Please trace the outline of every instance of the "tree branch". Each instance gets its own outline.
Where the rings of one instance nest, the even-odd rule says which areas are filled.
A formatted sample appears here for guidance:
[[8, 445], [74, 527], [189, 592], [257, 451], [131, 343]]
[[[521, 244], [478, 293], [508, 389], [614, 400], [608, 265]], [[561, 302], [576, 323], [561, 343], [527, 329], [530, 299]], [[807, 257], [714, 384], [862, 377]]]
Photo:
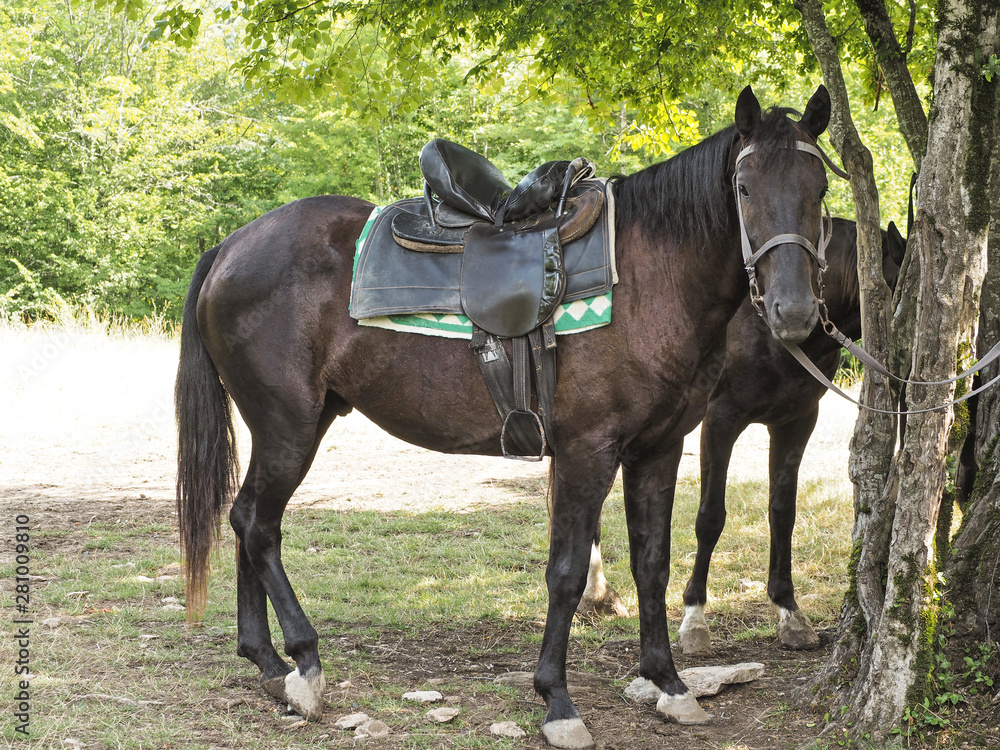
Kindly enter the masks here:
[[927, 119], [906, 63], [907, 53], [911, 46], [915, 20], [915, 6], [911, 3], [911, 18], [906, 53], [900, 46], [883, 0], [854, 0], [863, 20], [866, 31], [872, 43], [876, 60], [885, 75], [885, 82], [892, 98], [900, 129], [918, 171], [926, 147], [927, 133]]
[[915, 24], [917, 11], [916, 0], [909, 0], [910, 15], [906, 41], [905, 54], [908, 56], [912, 49], [915, 31]]

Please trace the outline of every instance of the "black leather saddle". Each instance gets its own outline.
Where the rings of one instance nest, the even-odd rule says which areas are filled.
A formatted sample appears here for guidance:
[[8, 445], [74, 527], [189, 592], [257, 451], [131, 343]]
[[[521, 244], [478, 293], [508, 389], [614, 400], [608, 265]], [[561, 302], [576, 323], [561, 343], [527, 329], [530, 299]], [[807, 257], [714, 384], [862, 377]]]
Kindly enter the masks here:
[[[560, 302], [606, 293], [612, 287], [610, 229], [604, 184], [591, 179], [595, 167], [585, 159], [546, 162], [512, 188], [498, 168], [484, 157], [456, 143], [437, 138], [422, 148], [419, 163], [426, 182], [423, 199], [404, 200], [386, 208], [376, 218], [357, 261], [350, 310], [355, 318], [414, 312], [462, 312], [473, 322], [472, 347], [502, 421], [501, 450], [506, 457], [539, 460], [552, 442], [551, 418], [556, 381], [553, 313]], [[513, 364], [501, 339], [512, 339]], [[534, 375], [535, 397], [530, 386]], [[590, 231], [597, 223], [602, 231]]]
[[593, 227], [603, 206], [603, 192], [589, 191], [570, 197], [568, 192], [576, 183], [594, 175], [593, 165], [585, 159], [548, 162], [538, 167], [512, 188], [497, 167], [480, 154], [451, 141], [435, 138], [422, 149], [418, 163], [425, 178], [423, 214], [401, 213], [392, 218], [392, 232], [398, 245], [420, 252], [464, 253], [460, 285], [463, 310], [474, 324], [499, 337], [516, 338], [547, 322], [566, 292], [566, 277], [563, 246], [585, 235]]

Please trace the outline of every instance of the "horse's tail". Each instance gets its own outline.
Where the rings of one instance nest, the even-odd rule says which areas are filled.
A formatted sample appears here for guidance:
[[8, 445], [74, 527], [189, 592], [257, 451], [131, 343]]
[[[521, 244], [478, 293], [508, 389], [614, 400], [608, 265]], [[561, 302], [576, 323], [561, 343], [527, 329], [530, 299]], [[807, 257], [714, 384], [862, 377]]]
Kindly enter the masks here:
[[220, 536], [221, 517], [237, 486], [238, 460], [230, 397], [205, 346], [198, 328], [196, 309], [202, 286], [219, 252], [218, 246], [203, 254], [197, 263], [184, 307], [178, 370], [175, 387], [175, 408], [178, 431], [177, 509], [181, 548], [185, 563], [185, 590], [188, 621], [200, 620], [206, 606], [210, 554], [214, 540]]

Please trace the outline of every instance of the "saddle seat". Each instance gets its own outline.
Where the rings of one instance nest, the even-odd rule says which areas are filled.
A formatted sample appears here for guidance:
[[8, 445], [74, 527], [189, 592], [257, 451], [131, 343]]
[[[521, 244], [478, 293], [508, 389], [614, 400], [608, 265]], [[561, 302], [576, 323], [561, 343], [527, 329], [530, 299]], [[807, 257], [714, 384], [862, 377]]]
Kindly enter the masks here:
[[425, 198], [430, 200], [430, 193], [435, 193], [440, 199], [437, 218], [443, 226], [453, 227], [470, 226], [475, 220], [491, 222], [498, 226], [546, 213], [568, 188], [567, 175], [572, 182], [594, 175], [593, 165], [586, 159], [549, 161], [536, 168], [512, 188], [500, 170], [485, 157], [459, 144], [443, 139], [433, 139], [421, 149], [419, 165], [425, 180]]

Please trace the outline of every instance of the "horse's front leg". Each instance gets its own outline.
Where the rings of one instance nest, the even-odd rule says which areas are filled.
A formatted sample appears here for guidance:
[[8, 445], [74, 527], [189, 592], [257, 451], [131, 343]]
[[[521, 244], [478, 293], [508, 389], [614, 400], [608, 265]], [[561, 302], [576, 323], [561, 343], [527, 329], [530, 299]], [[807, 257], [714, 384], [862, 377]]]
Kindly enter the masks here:
[[792, 539], [796, 515], [798, 473], [805, 448], [817, 421], [818, 404], [800, 419], [789, 424], [770, 428], [770, 486], [769, 509], [770, 537], [770, 560], [768, 586], [768, 596], [778, 609], [779, 617], [777, 636], [780, 645], [792, 649], [815, 649], [821, 644], [807, 617], [799, 608], [795, 600], [792, 576]]
[[683, 443], [678, 440], [663, 456], [625, 466], [623, 472], [623, 485], [630, 546], [631, 566], [637, 589], [640, 624], [640, 654], [639, 677], [633, 687], [658, 694], [657, 711], [665, 717], [683, 724], [700, 724], [711, 720], [677, 674], [670, 649], [665, 602], [665, 594], [669, 579], [671, 518], [677, 471]]
[[617, 470], [617, 464], [613, 456], [591, 453], [575, 458], [563, 451], [554, 459], [550, 527], [550, 545], [546, 579], [549, 601], [543, 640], [534, 678], [535, 688], [549, 708], [542, 725], [542, 732], [549, 744], [559, 748], [586, 748], [594, 746], [593, 740], [568, 693], [566, 675], [566, 660], [569, 636], [574, 613], [586, 586], [592, 545], [600, 519], [602, 505]]

